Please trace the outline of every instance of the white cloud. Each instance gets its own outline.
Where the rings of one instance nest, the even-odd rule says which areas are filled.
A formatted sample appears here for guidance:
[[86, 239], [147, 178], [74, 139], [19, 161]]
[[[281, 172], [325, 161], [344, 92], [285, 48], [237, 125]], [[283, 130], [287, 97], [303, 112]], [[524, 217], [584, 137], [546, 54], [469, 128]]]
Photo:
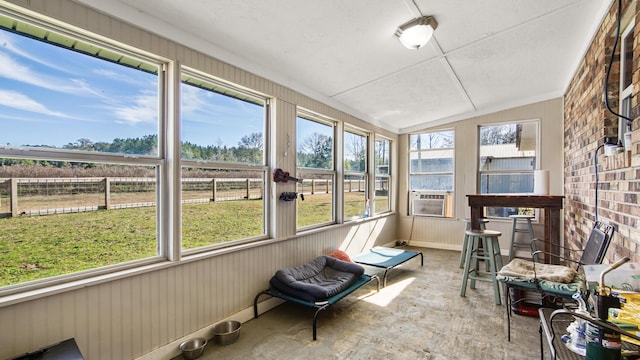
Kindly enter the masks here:
[[29, 53], [23, 50], [20, 46], [16, 46], [16, 45], [8, 32], [0, 32], [0, 46], [10, 52], [22, 57], [56, 70], [60, 71], [69, 72], [67, 69], [62, 68], [57, 65], [52, 63], [41, 57], [36, 56]]
[[215, 125], [230, 121], [235, 121], [238, 117], [239, 112], [238, 103], [242, 103], [242, 101], [235, 101], [224, 105], [220, 104], [220, 95], [210, 91], [200, 89], [193, 86], [182, 84], [181, 91], [181, 112], [186, 115], [184, 120], [199, 123]]
[[133, 99], [133, 105], [127, 106], [112, 106], [113, 111], [120, 123], [128, 123], [132, 124], [143, 123], [157, 123], [158, 119], [158, 103], [157, 94], [153, 93], [143, 94], [138, 96]]
[[199, 95], [203, 94], [203, 90], [197, 88], [189, 85], [181, 84], [181, 94], [180, 92], [181, 100], [181, 110], [188, 113], [196, 111], [201, 109], [207, 105], [207, 102]]
[[44, 74], [37, 73], [28, 67], [20, 64], [6, 54], [0, 53], [0, 77], [6, 78], [51, 90], [65, 93], [81, 95], [92, 94], [96, 94], [85, 86], [77, 86], [79, 81], [71, 81], [67, 79], [54, 77]]
[[78, 90], [82, 90], [80, 92], [84, 94], [90, 94], [94, 95], [98, 97], [105, 97], [105, 95], [93, 89], [90, 84], [88, 84], [85, 80], [77, 79], [69, 79], [69, 81], [73, 84], [77, 86], [75, 86]]
[[140, 87], [140, 79], [134, 77], [128, 76], [128, 74], [116, 72], [116, 71], [101, 68], [99, 69], [91, 69], [91, 73], [110, 80], [114, 80], [123, 83], [133, 84]]
[[49, 109], [44, 105], [33, 99], [32, 99], [25, 95], [15, 91], [8, 90], [4, 90], [0, 89], [0, 105], [16, 109], [32, 112], [48, 115], [59, 117], [68, 117], [63, 113], [53, 111]]

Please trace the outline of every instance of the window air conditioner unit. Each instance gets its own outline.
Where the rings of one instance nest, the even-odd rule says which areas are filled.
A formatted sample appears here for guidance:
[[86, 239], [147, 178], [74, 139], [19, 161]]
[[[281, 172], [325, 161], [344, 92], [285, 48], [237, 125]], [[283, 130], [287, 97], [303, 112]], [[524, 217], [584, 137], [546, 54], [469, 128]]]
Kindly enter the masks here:
[[452, 192], [421, 191], [412, 191], [410, 194], [409, 205], [410, 203], [410, 215], [417, 216], [426, 216], [451, 217]]

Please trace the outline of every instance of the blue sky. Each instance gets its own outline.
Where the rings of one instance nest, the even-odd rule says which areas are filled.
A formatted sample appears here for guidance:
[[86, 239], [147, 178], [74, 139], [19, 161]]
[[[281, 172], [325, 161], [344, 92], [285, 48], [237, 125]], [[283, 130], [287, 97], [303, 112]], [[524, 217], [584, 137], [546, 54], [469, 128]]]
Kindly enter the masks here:
[[[0, 144], [16, 146], [25, 145], [47, 145], [59, 147], [83, 138], [96, 142], [110, 142], [116, 138], [136, 138], [158, 133], [158, 79], [156, 75], [125, 67], [0, 30], [0, 129]], [[182, 103], [182, 140], [201, 145], [217, 145], [236, 146], [243, 136], [255, 132], [262, 132], [264, 115], [262, 107], [183, 85], [181, 97]]]

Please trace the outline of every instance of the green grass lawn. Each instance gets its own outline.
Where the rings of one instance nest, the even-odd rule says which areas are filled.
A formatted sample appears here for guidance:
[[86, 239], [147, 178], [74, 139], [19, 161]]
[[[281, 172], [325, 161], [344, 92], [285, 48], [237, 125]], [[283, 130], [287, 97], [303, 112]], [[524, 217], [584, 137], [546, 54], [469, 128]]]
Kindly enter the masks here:
[[27, 216], [0, 219], [0, 286], [6, 285], [94, 268], [148, 257], [156, 255], [156, 227], [155, 208], [134, 208], [130, 209], [41, 216]]
[[[151, 257], [157, 255], [156, 224], [156, 207], [141, 207], [118, 210], [108, 210], [39, 216], [25, 216], [0, 218], [0, 286], [8, 285], [96, 268]], [[241, 200], [232, 201], [184, 204], [182, 215], [182, 249], [190, 249], [235, 240], [259, 236], [264, 233], [263, 200]], [[305, 195], [305, 201], [298, 205], [298, 227], [306, 226], [331, 221], [331, 194]], [[363, 212], [363, 193], [347, 193], [345, 200], [345, 213], [357, 215]]]
[[259, 236], [264, 233], [263, 206], [263, 200], [241, 200], [235, 201], [214, 202], [195, 204], [184, 204], [182, 215], [182, 248], [189, 249], [235, 240]]

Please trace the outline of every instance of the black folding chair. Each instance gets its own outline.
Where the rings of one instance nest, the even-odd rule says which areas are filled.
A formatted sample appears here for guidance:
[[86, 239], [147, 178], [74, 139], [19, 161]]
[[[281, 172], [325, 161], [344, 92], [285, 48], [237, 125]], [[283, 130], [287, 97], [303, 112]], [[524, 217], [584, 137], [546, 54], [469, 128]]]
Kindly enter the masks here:
[[[580, 272], [580, 267], [585, 264], [601, 264], [604, 258], [614, 232], [614, 227], [601, 221], [596, 221], [584, 249], [570, 249], [561, 247], [567, 255], [577, 251], [583, 252], [579, 261], [572, 260], [573, 257], [565, 257], [561, 255], [547, 253], [537, 249], [536, 243], [543, 241], [535, 238], [532, 242], [532, 256], [531, 260], [516, 258], [502, 268], [496, 278], [504, 284], [505, 301], [507, 313], [508, 338], [510, 342], [510, 322], [513, 302], [510, 294], [511, 290], [535, 291], [539, 292], [543, 301], [551, 299], [553, 303], [569, 301], [575, 303], [571, 296], [578, 292], [585, 300], [588, 296], [588, 288], [584, 274]], [[540, 255], [559, 258], [561, 262], [571, 262], [576, 264], [575, 269], [567, 266], [543, 264], [539, 261]], [[515, 302], [525, 301], [521, 299]]]

